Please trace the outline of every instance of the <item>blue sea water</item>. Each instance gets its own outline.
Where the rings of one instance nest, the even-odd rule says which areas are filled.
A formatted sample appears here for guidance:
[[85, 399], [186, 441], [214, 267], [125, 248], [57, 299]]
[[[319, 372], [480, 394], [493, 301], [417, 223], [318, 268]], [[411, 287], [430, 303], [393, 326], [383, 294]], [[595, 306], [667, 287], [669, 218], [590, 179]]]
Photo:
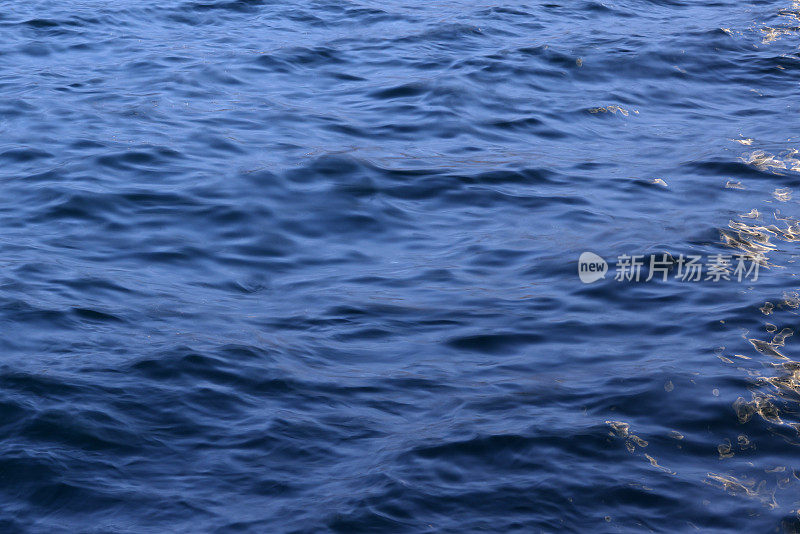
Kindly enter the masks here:
[[[800, 532], [800, 365], [796, 340], [800, 222], [800, 4], [792, 0], [427, 1], [35, 0], [0, 4], [0, 531], [41, 533], [286, 532]], [[620, 256], [741, 255], [760, 267], [757, 279], [681, 281], [674, 263], [667, 279], [616, 280]], [[578, 257], [589, 250], [610, 262], [605, 278], [586, 285], [578, 277]]]

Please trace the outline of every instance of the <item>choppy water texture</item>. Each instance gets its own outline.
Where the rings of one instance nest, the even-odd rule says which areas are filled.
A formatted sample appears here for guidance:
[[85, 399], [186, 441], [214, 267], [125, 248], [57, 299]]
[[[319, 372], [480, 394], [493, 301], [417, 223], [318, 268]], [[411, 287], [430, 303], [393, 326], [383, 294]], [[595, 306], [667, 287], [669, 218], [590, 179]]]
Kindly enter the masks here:
[[[655, 0], [511, 2], [161, 0], [147, 1], [0, 2], [0, 492], [2, 532], [556, 532], [797, 531], [800, 502], [800, 363], [796, 343], [800, 198], [799, 64], [800, 4], [785, 0], [751, 2]], [[765, 266], [753, 283], [578, 281], [577, 257], [587, 249], [609, 259], [624, 254], [752, 254]]]

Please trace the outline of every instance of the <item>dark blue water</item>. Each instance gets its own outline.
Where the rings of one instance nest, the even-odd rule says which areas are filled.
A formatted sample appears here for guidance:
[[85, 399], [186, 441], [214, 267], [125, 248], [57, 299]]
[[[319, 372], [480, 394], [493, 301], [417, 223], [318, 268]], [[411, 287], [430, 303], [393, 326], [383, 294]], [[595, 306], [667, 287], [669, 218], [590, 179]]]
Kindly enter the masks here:
[[[792, 0], [740, 1], [621, 0], [568, 2], [153, 0], [0, 1], [0, 532], [660, 532], [799, 531], [800, 364], [797, 345], [800, 238], [800, 5]], [[762, 267], [757, 281], [614, 280], [619, 255], [742, 254]], [[607, 278], [585, 285], [578, 279], [578, 256], [589, 250], [612, 262]]]

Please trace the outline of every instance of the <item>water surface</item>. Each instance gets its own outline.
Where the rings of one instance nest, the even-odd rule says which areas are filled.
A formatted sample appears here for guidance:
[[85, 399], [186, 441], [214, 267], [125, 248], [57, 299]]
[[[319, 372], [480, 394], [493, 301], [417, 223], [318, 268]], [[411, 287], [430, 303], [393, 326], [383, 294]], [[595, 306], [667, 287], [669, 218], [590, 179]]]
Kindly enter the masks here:
[[[739, 1], [620, 0], [567, 2], [154, 0], [0, 2], [0, 249], [0, 527], [5, 532], [563, 532], [798, 531], [800, 365], [793, 333], [800, 307], [797, 278], [800, 169], [798, 111], [800, 5], [789, 0]], [[756, 282], [614, 281], [615, 257], [660, 254], [746, 254], [764, 265]], [[577, 278], [577, 256], [590, 250], [613, 262], [607, 279], [586, 286]]]

